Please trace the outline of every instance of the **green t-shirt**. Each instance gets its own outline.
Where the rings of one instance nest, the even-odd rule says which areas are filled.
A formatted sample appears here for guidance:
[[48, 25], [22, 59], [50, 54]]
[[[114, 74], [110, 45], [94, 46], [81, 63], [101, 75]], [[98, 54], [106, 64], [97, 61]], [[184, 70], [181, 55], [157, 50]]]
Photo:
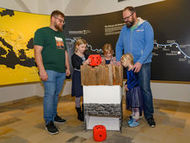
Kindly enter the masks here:
[[65, 72], [65, 50], [67, 50], [64, 35], [62, 32], [56, 31], [55, 31], [49, 27], [39, 28], [35, 33], [34, 40], [34, 45], [38, 45], [43, 47], [42, 54], [43, 63], [46, 70], [52, 70], [58, 72]]

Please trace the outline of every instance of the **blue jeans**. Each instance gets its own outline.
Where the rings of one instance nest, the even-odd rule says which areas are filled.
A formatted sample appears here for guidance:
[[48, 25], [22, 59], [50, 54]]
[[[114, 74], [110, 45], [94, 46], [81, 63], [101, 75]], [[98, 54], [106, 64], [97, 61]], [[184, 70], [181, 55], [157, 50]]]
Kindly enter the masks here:
[[138, 75], [140, 87], [141, 87], [141, 91], [143, 96], [143, 101], [144, 115], [146, 119], [152, 118], [153, 116], [154, 111], [153, 106], [153, 99], [151, 90], [150, 86], [151, 72], [151, 63], [145, 63], [147, 64], [142, 64], [141, 70], [140, 71]]
[[63, 85], [66, 75], [65, 73], [61, 73], [54, 71], [50, 70], [46, 70], [46, 71], [48, 75], [48, 79], [47, 81], [43, 81], [44, 87], [44, 104], [43, 102], [44, 110], [44, 119], [46, 124], [50, 122], [50, 121], [54, 121], [54, 117], [56, 116], [57, 112], [58, 96], [61, 91], [63, 87]]

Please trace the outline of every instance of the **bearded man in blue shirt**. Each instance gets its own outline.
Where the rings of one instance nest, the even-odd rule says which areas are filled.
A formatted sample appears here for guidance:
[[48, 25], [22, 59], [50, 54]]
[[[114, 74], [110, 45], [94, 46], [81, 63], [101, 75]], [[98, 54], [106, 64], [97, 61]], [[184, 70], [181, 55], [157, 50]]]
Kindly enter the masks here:
[[144, 116], [151, 128], [156, 126], [153, 116], [154, 111], [153, 106], [153, 101], [152, 94], [150, 86], [151, 70], [152, 52], [154, 45], [154, 34], [153, 29], [149, 22], [140, 18], [141, 17], [137, 17], [135, 8], [131, 6], [128, 7], [124, 8], [123, 13], [123, 19], [125, 23], [126, 24], [122, 27], [116, 46], [116, 60], [119, 62], [124, 50], [124, 54], [129, 53], [133, 54], [135, 66], [134, 67], [134, 72], [137, 72], [138, 74], [139, 83], [141, 88], [142, 93], [144, 102]]

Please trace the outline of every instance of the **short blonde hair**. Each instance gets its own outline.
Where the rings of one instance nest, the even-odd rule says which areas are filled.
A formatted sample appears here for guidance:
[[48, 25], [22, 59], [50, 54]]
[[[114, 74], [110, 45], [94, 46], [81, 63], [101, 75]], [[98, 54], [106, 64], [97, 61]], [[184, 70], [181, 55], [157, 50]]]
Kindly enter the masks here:
[[124, 54], [121, 58], [121, 62], [127, 62], [125, 61], [129, 60], [131, 64], [134, 64], [134, 62], [132, 54], [128, 53], [126, 54]]
[[75, 52], [77, 52], [78, 51], [77, 46], [81, 45], [82, 44], [87, 44], [86, 40], [85, 40], [81, 38], [79, 39], [77, 39], [75, 43]]
[[104, 55], [110, 52], [112, 55], [114, 52], [111, 44], [107, 43], [103, 45], [105, 46], [102, 47], [103, 53]]

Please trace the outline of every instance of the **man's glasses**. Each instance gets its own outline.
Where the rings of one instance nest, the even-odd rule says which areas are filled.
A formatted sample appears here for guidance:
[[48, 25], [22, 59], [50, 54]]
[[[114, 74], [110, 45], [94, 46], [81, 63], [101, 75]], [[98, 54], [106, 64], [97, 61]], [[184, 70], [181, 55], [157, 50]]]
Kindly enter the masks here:
[[134, 13], [133, 11], [131, 14], [132, 15], [130, 15], [121, 19], [123, 19], [123, 21], [125, 21], [131, 17]]
[[55, 18], [59, 20], [60, 23], [63, 23], [64, 26], [65, 22], [65, 21], [59, 18], [54, 16]]

